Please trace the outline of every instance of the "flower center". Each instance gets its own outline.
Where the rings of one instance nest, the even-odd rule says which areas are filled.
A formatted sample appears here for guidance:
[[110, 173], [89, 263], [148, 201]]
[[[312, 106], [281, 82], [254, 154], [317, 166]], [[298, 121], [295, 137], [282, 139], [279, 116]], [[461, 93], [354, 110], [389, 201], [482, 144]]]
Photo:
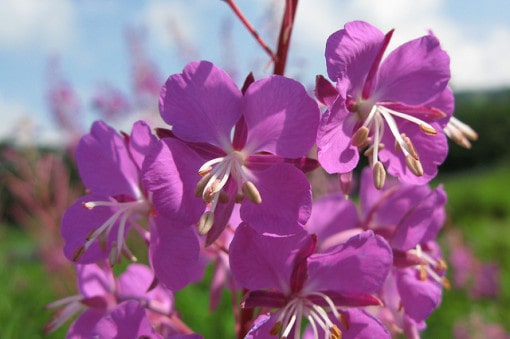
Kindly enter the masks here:
[[423, 263], [415, 266], [419, 273], [420, 280], [425, 281], [429, 277], [439, 283], [444, 287], [448, 289], [450, 288], [450, 282], [446, 277], [442, 276], [447, 268], [445, 261], [440, 258], [436, 259], [424, 251], [420, 245], [417, 245], [415, 249], [408, 250], [410, 251], [408, 252], [414, 255], [423, 260]]
[[280, 334], [280, 338], [287, 338], [293, 329], [294, 331], [294, 339], [300, 338], [301, 331], [302, 319], [306, 318], [312, 328], [314, 334], [314, 338], [319, 338], [319, 329], [323, 330], [325, 334], [325, 338], [338, 339], [342, 338], [342, 333], [336, 324], [334, 324], [326, 310], [312, 301], [310, 297], [318, 297], [325, 301], [334, 317], [347, 327], [346, 319], [339, 313], [333, 301], [326, 294], [319, 292], [315, 292], [305, 296], [299, 295], [291, 299], [282, 310], [275, 324], [270, 331], [271, 336]]
[[[370, 100], [364, 100], [359, 102], [352, 107], [354, 111], [363, 123], [354, 133], [351, 140], [351, 144], [361, 149], [368, 147], [364, 154], [369, 160], [374, 173], [374, 182], [377, 188], [381, 189], [384, 184], [386, 173], [382, 164], [379, 160], [379, 151], [386, 146], [381, 142], [387, 125], [395, 140], [395, 149], [402, 152], [405, 158], [407, 167], [417, 176], [423, 176], [423, 168], [418, 154], [410, 138], [400, 131], [395, 118], [406, 120], [419, 126], [421, 131], [429, 135], [434, 135], [438, 133], [430, 124], [412, 115], [395, 110], [380, 104], [375, 103]], [[427, 113], [439, 116], [444, 113], [431, 109], [427, 109]]]
[[248, 178], [244, 164], [246, 159], [246, 155], [240, 151], [233, 151], [225, 156], [212, 159], [203, 164], [198, 171], [198, 175], [202, 176], [196, 187], [195, 192], [196, 197], [202, 197], [207, 206], [207, 210], [201, 217], [199, 223], [198, 230], [200, 234], [205, 235], [212, 227], [214, 220], [214, 212], [218, 202], [228, 202], [230, 198], [227, 193], [223, 190], [229, 178], [231, 178], [237, 183], [237, 192], [235, 198], [236, 202], [241, 202], [244, 197], [256, 204], [260, 204], [262, 200], [259, 191], [250, 179]]
[[90, 247], [96, 240], [99, 241], [99, 245], [104, 248], [110, 233], [114, 226], [118, 221], [119, 226], [116, 240], [112, 242], [109, 256], [109, 260], [111, 265], [119, 261], [121, 254], [124, 254], [129, 260], [133, 261], [137, 260], [127, 246], [124, 240], [126, 231], [128, 224], [135, 224], [138, 217], [146, 215], [150, 211], [151, 205], [144, 197], [140, 199], [133, 201], [122, 202], [110, 200], [111, 201], [90, 201], [83, 203], [83, 206], [89, 210], [101, 206], [116, 208], [115, 212], [100, 226], [92, 231], [87, 237], [85, 244], [76, 250], [73, 257], [74, 261], [78, 260]]

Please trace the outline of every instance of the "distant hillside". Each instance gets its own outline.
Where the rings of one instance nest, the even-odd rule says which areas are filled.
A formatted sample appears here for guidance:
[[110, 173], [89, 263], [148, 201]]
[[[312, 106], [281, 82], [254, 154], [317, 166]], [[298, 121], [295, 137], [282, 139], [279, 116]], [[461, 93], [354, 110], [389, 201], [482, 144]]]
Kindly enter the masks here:
[[455, 116], [476, 130], [479, 136], [479, 140], [474, 142], [471, 150], [464, 149], [454, 143], [450, 143], [450, 151], [447, 159], [441, 167], [441, 171], [447, 171], [456, 170], [469, 167], [477, 167], [490, 165], [503, 159], [510, 159], [510, 89], [502, 89], [499, 90], [459, 92], [455, 94], [456, 101]]

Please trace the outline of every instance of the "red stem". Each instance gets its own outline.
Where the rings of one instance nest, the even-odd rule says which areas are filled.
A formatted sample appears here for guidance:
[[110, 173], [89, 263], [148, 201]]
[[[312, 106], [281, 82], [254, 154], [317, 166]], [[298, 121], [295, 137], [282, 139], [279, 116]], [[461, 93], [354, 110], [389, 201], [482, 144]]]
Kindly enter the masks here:
[[278, 46], [276, 54], [276, 59], [273, 72], [275, 74], [282, 75], [284, 74], [290, 42], [290, 40], [298, 2], [298, 0], [286, 0], [286, 4], [280, 32], [278, 40]]
[[276, 61], [276, 57], [274, 53], [268, 46], [255, 29], [250, 23], [235, 3], [234, 0], [224, 0], [230, 7], [238, 18], [239, 18], [244, 25], [264, 50], [271, 58], [274, 61]]

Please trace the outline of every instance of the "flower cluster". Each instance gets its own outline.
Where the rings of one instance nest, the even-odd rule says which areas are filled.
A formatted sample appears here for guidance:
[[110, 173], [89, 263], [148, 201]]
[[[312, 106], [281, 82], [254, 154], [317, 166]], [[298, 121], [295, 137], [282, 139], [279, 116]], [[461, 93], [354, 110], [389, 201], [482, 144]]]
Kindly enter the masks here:
[[[446, 195], [441, 186], [432, 190], [428, 185], [447, 154], [446, 128], [453, 114], [453, 96], [449, 86], [449, 59], [436, 37], [430, 34], [404, 44], [383, 58], [394, 31], [385, 34], [368, 23], [357, 21], [332, 34], [326, 44], [326, 62], [329, 79], [318, 76], [314, 99], [300, 82], [277, 74], [257, 80], [250, 75], [240, 89], [226, 72], [207, 61], [190, 62], [180, 74], [171, 75], [161, 89], [159, 104], [161, 118], [169, 125], [152, 130], [146, 122], [136, 121], [130, 134], [119, 133], [102, 121], [96, 122], [75, 148], [79, 172], [88, 193], [69, 208], [62, 219], [65, 256], [77, 266], [79, 295], [53, 303], [49, 307], [65, 306], [48, 326], [51, 331], [80, 310], [84, 310], [69, 329], [68, 337], [121, 337], [167, 338], [177, 335], [196, 336], [173, 309], [173, 292], [201, 279], [207, 264], [215, 264], [210, 301], [214, 307], [223, 286], [242, 296], [238, 311], [238, 336], [250, 338], [281, 337], [347, 338], [362, 337], [382, 338], [401, 333], [417, 338], [428, 317], [439, 305], [443, 288], [450, 286], [445, 276], [446, 265], [435, 239], [445, 220]], [[343, 191], [312, 200], [312, 186], [306, 174], [320, 167], [341, 179]], [[138, 248], [129, 247], [130, 233], [137, 233], [147, 246], [148, 266], [132, 263], [123, 274], [115, 276], [111, 268], [125, 258], [135, 262]], [[351, 184], [362, 152], [367, 156], [369, 166], [360, 175], [359, 206], [349, 197]]]

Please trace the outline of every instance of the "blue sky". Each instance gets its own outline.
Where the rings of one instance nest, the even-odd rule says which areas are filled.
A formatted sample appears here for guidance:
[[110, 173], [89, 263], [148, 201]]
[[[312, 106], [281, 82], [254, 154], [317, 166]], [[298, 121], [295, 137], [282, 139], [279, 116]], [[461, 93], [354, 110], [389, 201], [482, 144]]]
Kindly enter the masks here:
[[[268, 75], [271, 69], [265, 67], [269, 59], [247, 33], [230, 11], [226, 4], [219, 0], [114, 1], [110, 0], [1, 0], [0, 7], [3, 22], [0, 29], [0, 139], [18, 133], [19, 126], [28, 122], [35, 130], [36, 141], [55, 142], [59, 137], [49, 114], [44, 96], [48, 83], [48, 61], [53, 57], [58, 56], [63, 75], [73, 84], [83, 102], [87, 119], [93, 120], [94, 116], [87, 111], [87, 102], [99, 84], [107, 82], [129, 93], [130, 68], [125, 35], [126, 27], [145, 27], [147, 35], [147, 52], [160, 68], [162, 79], [181, 70], [189, 58], [209, 59], [227, 70], [235, 71], [234, 78], [240, 84], [247, 73], [252, 70], [257, 77]], [[312, 86], [315, 75], [325, 73], [323, 53], [326, 38], [348, 21], [358, 19], [369, 21], [384, 31], [395, 28], [394, 45], [424, 34], [429, 28], [436, 34], [451, 57], [452, 87], [458, 90], [510, 86], [510, 20], [507, 16], [510, 11], [510, 3], [506, 0], [462, 0], [300, 0], [291, 49], [287, 76], [298, 78], [307, 86]], [[239, 6], [269, 44], [273, 47], [276, 39], [283, 0], [236, 0]], [[176, 46], [175, 36], [169, 33], [169, 27], [177, 28], [190, 47], [186, 57]], [[230, 35], [229, 44], [225, 42], [225, 31]]]

